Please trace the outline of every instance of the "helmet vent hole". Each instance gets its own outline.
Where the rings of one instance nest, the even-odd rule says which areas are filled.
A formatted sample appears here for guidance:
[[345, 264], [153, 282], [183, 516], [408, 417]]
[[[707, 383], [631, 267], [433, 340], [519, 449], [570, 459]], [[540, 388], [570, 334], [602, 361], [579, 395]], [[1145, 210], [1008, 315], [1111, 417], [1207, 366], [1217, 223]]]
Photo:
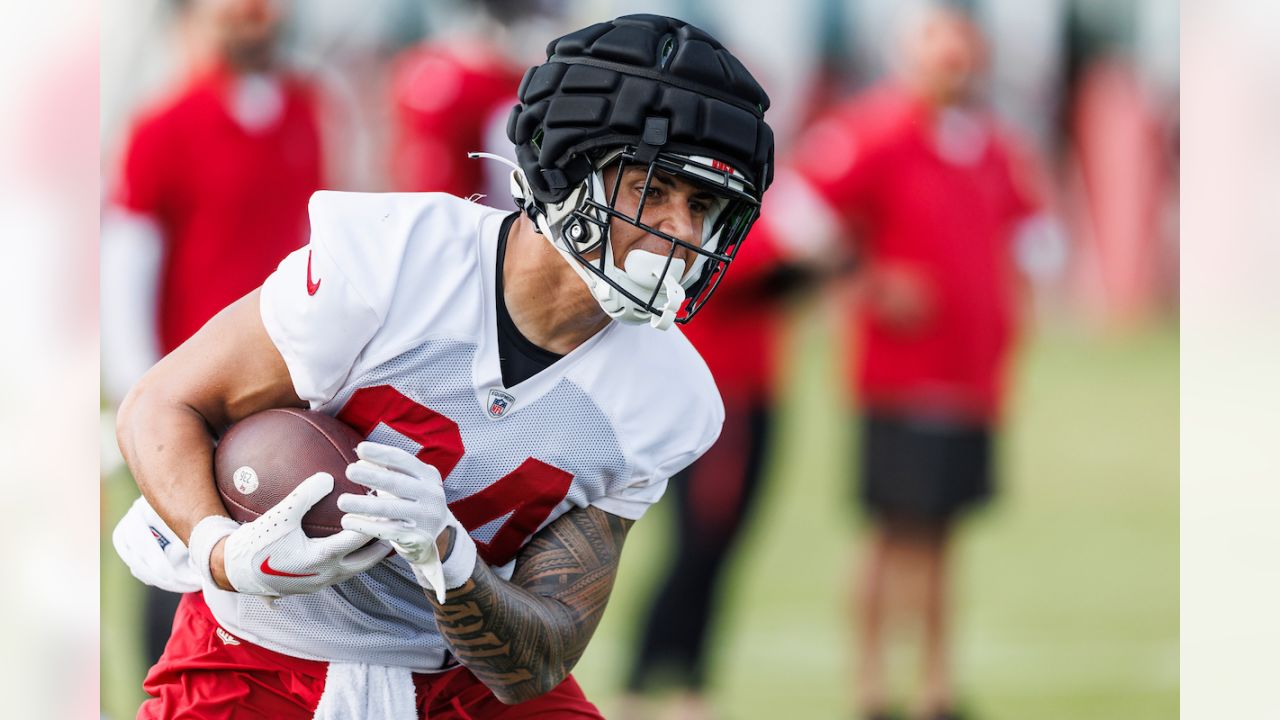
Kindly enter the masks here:
[[674, 53], [675, 45], [675, 39], [668, 35], [662, 41], [658, 64], [659, 69], [665, 69]]

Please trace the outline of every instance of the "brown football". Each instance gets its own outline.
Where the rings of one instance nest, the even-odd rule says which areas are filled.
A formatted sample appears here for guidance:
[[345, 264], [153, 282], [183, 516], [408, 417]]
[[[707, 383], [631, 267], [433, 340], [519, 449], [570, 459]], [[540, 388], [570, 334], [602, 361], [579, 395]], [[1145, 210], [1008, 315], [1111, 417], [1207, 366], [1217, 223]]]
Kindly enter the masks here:
[[345, 471], [348, 464], [357, 461], [355, 448], [364, 438], [343, 422], [322, 413], [290, 408], [279, 408], [259, 412], [236, 423], [224, 434], [215, 451], [215, 481], [223, 502], [232, 518], [242, 523], [251, 521], [268, 511], [307, 478], [318, 472], [329, 472], [334, 478], [334, 490], [304, 515], [301, 526], [309, 537], [325, 537], [341, 531], [342, 511], [336, 506], [337, 496], [347, 492], [362, 494], [368, 489], [347, 480]]

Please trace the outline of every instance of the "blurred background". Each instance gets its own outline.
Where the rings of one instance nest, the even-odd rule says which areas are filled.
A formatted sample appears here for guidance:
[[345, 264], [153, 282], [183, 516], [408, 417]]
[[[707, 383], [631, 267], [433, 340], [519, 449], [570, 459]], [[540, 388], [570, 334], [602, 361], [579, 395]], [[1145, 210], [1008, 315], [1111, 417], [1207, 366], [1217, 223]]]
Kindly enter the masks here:
[[[950, 651], [957, 704], [973, 718], [1170, 718], [1179, 713], [1178, 546], [1179, 14], [1173, 0], [977, 0], [947, 5], [969, 16], [985, 40], [970, 100], [997, 118], [1028, 207], [1004, 248], [1021, 281], [1010, 311], [1020, 319], [1003, 384], [993, 500], [958, 523], [950, 549]], [[813, 177], [811, 155], [832, 123], [907, 70], [905, 48], [924, 3], [878, 0], [605, 2], [425, 2], [418, 0], [243, 2], [236, 0], [110, 0], [102, 4], [99, 131], [103, 248], [102, 391], [101, 711], [108, 719], [134, 717], [148, 660], [147, 595], [110, 549], [110, 530], [138, 493], [113, 448], [111, 409], [137, 371], [180, 340], [195, 309], [144, 336], [128, 320], [139, 308], [184, 302], [162, 277], [233, 261], [253, 287], [304, 234], [250, 240], [227, 216], [209, 223], [162, 192], [179, 184], [194, 198], [210, 195], [210, 160], [178, 155], [162, 121], [230, 37], [252, 51], [257, 31], [273, 36], [277, 54], [254, 75], [289, 79], [237, 84], [231, 111], [244, 128], [292, 127], [287, 140], [261, 135], [279, 165], [227, 183], [240, 189], [219, 198], [233, 208], [264, 199], [282, 203], [315, 187], [355, 190], [444, 190], [509, 207], [503, 179], [455, 153], [479, 148], [504, 153], [502, 127], [523, 69], [542, 60], [546, 41], [572, 29], [631, 12], [667, 13], [703, 27], [730, 47], [769, 91], [779, 165]], [[861, 705], [856, 606], [872, 524], [858, 499], [860, 379], [846, 370], [866, 348], [849, 303], [869, 302], [857, 279], [876, 254], [862, 246], [842, 261], [854, 271], [774, 298], [773, 362], [763, 365], [771, 421], [759, 441], [761, 471], [738, 515], [711, 598], [699, 698], [679, 679], [634, 693], [635, 663], [656, 589], [681, 547], [672, 492], [632, 531], [609, 611], [575, 675], [607, 717], [850, 717]], [[154, 243], [167, 232], [237, 234], [245, 255], [184, 258], [176, 271]], [[888, 684], [895, 699], [917, 692], [921, 651], [908, 632], [886, 652]], [[797, 235], [810, 231], [802, 218], [842, 213], [812, 210], [812, 199], [790, 191], [777, 204]], [[781, 222], [770, 230], [782, 253], [810, 257], [830, 249], [789, 235]]]

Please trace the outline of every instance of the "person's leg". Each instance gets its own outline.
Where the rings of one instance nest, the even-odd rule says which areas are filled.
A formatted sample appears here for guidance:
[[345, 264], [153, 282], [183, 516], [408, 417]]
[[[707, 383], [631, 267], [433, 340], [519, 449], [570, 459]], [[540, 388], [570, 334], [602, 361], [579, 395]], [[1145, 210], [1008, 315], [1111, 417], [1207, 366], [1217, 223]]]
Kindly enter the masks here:
[[678, 701], [681, 718], [702, 718], [712, 716], [702, 692], [707, 673], [707, 644], [713, 608], [725, 563], [759, 489], [769, 415], [763, 405], [730, 406], [726, 408], [726, 421], [720, 440], [703, 458], [672, 480], [668, 489], [676, 509], [675, 559], [647, 615], [637, 655], [626, 685], [631, 696], [625, 699], [622, 714], [642, 715], [638, 694], [654, 681], [660, 671], [671, 671], [670, 680], [685, 691]]
[[919, 633], [924, 674], [918, 705], [929, 712], [950, 708], [953, 698], [948, 642], [949, 618], [948, 553], [951, 518], [963, 507], [980, 500], [988, 494], [985, 429], [898, 416], [871, 414], [862, 425], [861, 497], [870, 514], [872, 526], [858, 590], [858, 653], [859, 707], [870, 716], [882, 712], [890, 703], [885, 659], [898, 623]]
[[859, 707], [864, 716], [872, 717], [884, 712], [888, 702], [886, 681], [884, 640], [886, 620], [885, 615], [891, 544], [886, 530], [877, 523], [870, 531], [860, 571], [855, 574], [858, 583], [854, 589], [856, 638], [856, 669]]
[[[683, 503], [681, 537], [691, 538], [690, 548], [695, 561], [690, 569], [692, 595], [699, 599], [691, 616], [691, 624], [695, 626], [685, 653], [688, 670], [686, 688], [692, 696], [702, 696], [709, 672], [708, 642], [714, 625], [713, 614], [722, 591], [722, 581], [731, 556], [759, 496], [770, 418], [769, 409], [761, 404], [744, 404], [734, 404], [735, 420], [731, 429], [726, 418], [726, 427], [732, 434], [724, 449], [729, 457], [715, 457], [691, 485]], [[685, 708], [697, 708], [700, 704], [698, 700], [685, 698]]]
[[988, 501], [994, 492], [993, 475], [994, 429], [988, 424], [958, 424], [933, 428], [935, 451], [930, 454], [937, 462], [930, 474], [938, 479], [937, 501], [930, 509], [922, 529], [924, 583], [921, 589], [922, 607], [922, 683], [919, 703], [924, 719], [955, 718], [957, 702], [950, 645], [952, 608], [951, 593], [951, 548], [956, 527], [962, 513]]
[[[946, 550], [947, 526], [945, 522], [902, 516], [888, 516], [879, 521], [885, 562], [881, 602], [894, 610], [893, 616], [882, 620], [882, 627], [912, 631], [911, 635], [919, 638], [923, 682], [916, 710], [925, 718], [951, 706], [952, 697], [947, 648], [948, 610], [946, 576]], [[886, 640], [882, 639], [878, 649], [883, 656]], [[883, 688], [885, 681], [881, 675], [877, 688]], [[882, 697], [877, 707], [884, 708], [885, 701]]]
[[[869, 421], [869, 472], [872, 476], [870, 505], [875, 509], [884, 544], [883, 602], [901, 614], [903, 623], [919, 636], [922, 680], [914, 705], [922, 718], [948, 717], [954, 712], [955, 698], [950, 652], [950, 626], [951, 610], [949, 549], [957, 516], [964, 510], [986, 500], [991, 495], [990, 466], [991, 435], [987, 427], [928, 419], [882, 418]], [[881, 654], [888, 640], [880, 639]]]
[[948, 553], [950, 538], [949, 525], [940, 522], [924, 534], [922, 541], [921, 563], [923, 576], [922, 591], [922, 682], [921, 703], [924, 717], [931, 718], [954, 708], [954, 700], [950, 660], [950, 591], [948, 565]]
[[676, 515], [676, 535], [672, 550], [673, 558], [645, 617], [637, 653], [627, 680], [628, 693], [639, 694], [655, 681], [660, 673], [684, 676], [691, 672], [692, 658], [701, 640], [690, 636], [701, 634], [701, 618], [706, 614], [709, 602], [701, 588], [702, 584], [700, 576], [711, 560], [697, 538], [697, 530], [689, 520], [691, 513], [688, 498], [690, 486], [699, 479], [702, 468], [696, 463], [692, 467], [674, 477], [668, 487]]
[[911, 450], [905, 446], [900, 423], [893, 419], [869, 415], [861, 420], [861, 449], [858, 480], [859, 495], [869, 520], [861, 568], [855, 574], [854, 602], [856, 697], [856, 706], [864, 718], [886, 718], [892, 701], [889, 692], [886, 663], [894, 621], [902, 612], [899, 601], [905, 548], [895, 519], [904, 490], [901, 480], [903, 459]]
[[866, 717], [885, 716], [890, 703], [885, 662], [889, 644], [898, 629], [919, 629], [924, 676], [920, 707], [926, 718], [950, 707], [953, 699], [948, 654], [948, 610], [946, 552], [948, 534], [945, 522], [897, 516], [884, 516], [877, 519], [869, 545], [860, 591], [858, 653], [859, 707]]

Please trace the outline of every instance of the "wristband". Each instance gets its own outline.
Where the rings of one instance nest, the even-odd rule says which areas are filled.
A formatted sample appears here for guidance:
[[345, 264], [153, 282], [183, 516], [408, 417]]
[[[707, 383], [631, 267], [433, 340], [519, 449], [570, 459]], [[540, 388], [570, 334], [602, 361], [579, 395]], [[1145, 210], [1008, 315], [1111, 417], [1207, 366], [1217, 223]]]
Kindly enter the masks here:
[[[467, 582], [473, 573], [477, 560], [477, 547], [463, 526], [455, 518], [451, 518], [448, 527], [454, 528], [454, 540], [447, 559], [441, 562], [434, 551], [432, 559], [422, 564], [410, 563], [411, 568], [420, 586], [435, 593], [437, 601], [442, 604], [446, 601], [446, 591], [458, 588]], [[437, 579], [442, 579], [443, 587], [438, 587]]]
[[443, 570], [446, 589], [450, 590], [455, 589], [466, 583], [473, 573], [477, 562], [477, 546], [465, 528], [456, 519], [451, 518], [450, 526], [454, 528], [454, 537], [453, 544], [448, 557], [443, 563]]
[[213, 579], [210, 564], [210, 557], [213, 549], [219, 541], [233, 533], [240, 527], [240, 523], [226, 516], [213, 515], [203, 518], [195, 527], [188, 539], [189, 561], [201, 579], [204, 586], [221, 589]]

